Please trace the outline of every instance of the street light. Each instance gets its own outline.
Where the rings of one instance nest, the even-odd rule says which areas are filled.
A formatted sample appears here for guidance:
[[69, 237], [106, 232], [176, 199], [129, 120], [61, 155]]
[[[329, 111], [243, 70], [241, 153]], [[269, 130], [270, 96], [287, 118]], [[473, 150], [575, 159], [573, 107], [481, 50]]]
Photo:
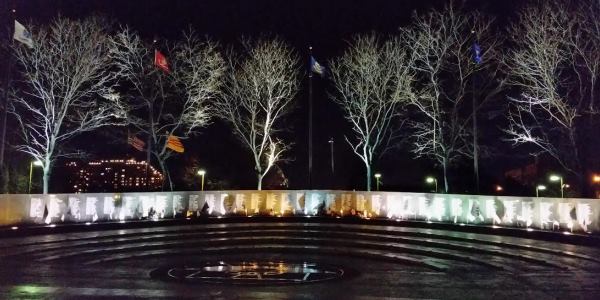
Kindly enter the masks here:
[[377, 192], [378, 190], [379, 192], [380, 186], [380, 178], [383, 176], [379, 173], [375, 173], [374, 176], [376, 179]]
[[554, 182], [558, 181], [560, 182], [561, 198], [564, 198], [564, 191], [565, 183], [564, 185], [562, 176], [555, 175], [551, 175], [549, 178], [549, 180]]
[[204, 191], [204, 179], [206, 172], [205, 170], [201, 169], [199, 170], [198, 170], [197, 174], [201, 176], [201, 191]]
[[43, 164], [40, 160], [30, 161], [30, 168], [29, 181], [28, 190], [28, 194], [31, 194], [31, 187], [32, 179], [33, 167], [35, 166], [39, 166], [39, 167], [43, 166]]
[[435, 192], [436, 194], [438, 190], [438, 186], [437, 179], [434, 177], [427, 177], [426, 180], [427, 183], [430, 184], [434, 184], [435, 188]]
[[495, 187], [495, 191], [499, 193], [503, 191], [503, 187], [499, 185], [496, 185]]
[[539, 197], [539, 191], [541, 191], [546, 190], [546, 186], [542, 185], [537, 185], [536, 188], [536, 197]]

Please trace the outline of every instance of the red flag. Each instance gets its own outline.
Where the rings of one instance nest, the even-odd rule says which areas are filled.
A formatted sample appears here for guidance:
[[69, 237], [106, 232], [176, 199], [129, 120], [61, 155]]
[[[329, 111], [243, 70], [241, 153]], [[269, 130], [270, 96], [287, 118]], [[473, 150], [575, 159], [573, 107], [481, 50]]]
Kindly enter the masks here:
[[135, 136], [131, 137], [130, 135], [128, 138], [128, 142], [131, 146], [139, 151], [144, 151], [145, 144], [142, 140]]
[[170, 71], [166, 57], [159, 51], [157, 50], [155, 50], [155, 55], [154, 64], [161, 69], [166, 72], [169, 73]]

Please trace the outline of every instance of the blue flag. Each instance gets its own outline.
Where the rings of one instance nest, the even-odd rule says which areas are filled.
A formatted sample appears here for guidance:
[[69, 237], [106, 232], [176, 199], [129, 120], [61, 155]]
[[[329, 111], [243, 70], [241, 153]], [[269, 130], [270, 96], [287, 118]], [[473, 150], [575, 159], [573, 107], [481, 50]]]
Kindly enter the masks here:
[[311, 72], [313, 72], [323, 76], [325, 75], [325, 67], [324, 67], [315, 60], [311, 55], [310, 60], [310, 68]]
[[473, 59], [476, 64], [480, 64], [482, 62], [481, 51], [481, 47], [475, 42], [472, 47], [473, 53]]

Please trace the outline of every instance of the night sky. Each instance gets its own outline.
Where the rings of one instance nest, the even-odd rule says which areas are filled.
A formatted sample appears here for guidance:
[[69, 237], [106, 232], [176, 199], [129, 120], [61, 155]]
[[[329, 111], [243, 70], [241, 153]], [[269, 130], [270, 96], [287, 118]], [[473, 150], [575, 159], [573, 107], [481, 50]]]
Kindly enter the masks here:
[[[315, 58], [326, 65], [328, 60], [341, 54], [352, 35], [374, 31], [384, 34], [392, 34], [408, 23], [413, 12], [423, 13], [432, 8], [439, 8], [447, 2], [426, 0], [412, 1], [253, 1], [249, 0], [229, 1], [118, 1], [96, 0], [78, 1], [2, 0], [15, 3], [18, 19], [36, 24], [42, 24], [59, 15], [76, 18], [96, 14], [107, 16], [122, 24], [127, 24], [149, 40], [155, 37], [173, 40], [190, 24], [198, 33], [207, 35], [226, 46], [237, 42], [241, 36], [278, 35], [293, 45], [303, 59], [308, 63], [308, 46], [313, 45]], [[351, 127], [344, 120], [340, 110], [328, 98], [327, 93], [331, 92], [331, 83], [316, 76], [314, 82], [314, 174], [314, 188], [364, 189], [364, 166], [342, 139]], [[185, 142], [186, 153], [171, 160], [170, 165], [178, 189], [189, 189], [180, 179], [186, 166], [196, 164], [208, 170], [208, 180], [225, 180], [230, 188], [252, 189], [256, 186], [250, 154], [235, 138], [226, 124], [216, 120], [210, 126], [201, 130], [199, 135]], [[439, 174], [428, 160], [416, 160], [404, 147], [388, 153], [373, 169], [383, 174], [383, 189], [407, 191], [424, 191], [423, 176]], [[286, 121], [289, 126], [287, 137], [295, 143], [289, 155], [291, 160], [281, 166], [290, 182], [290, 188], [298, 189], [307, 188], [307, 77], [305, 73], [303, 85], [297, 96], [296, 108]], [[501, 154], [481, 161], [482, 191], [490, 190], [502, 177], [503, 170], [529, 162], [526, 151], [516, 151], [501, 141], [499, 128], [503, 121], [488, 120], [482, 134], [485, 142]], [[84, 148], [93, 158], [130, 157], [144, 158], [144, 153], [137, 153], [122, 140], [117, 140], [112, 133], [100, 132], [78, 138], [71, 146]], [[526, 1], [465, 1], [466, 9], [477, 9], [498, 19], [500, 26], [515, 15], [515, 11]], [[466, 162], [450, 173], [453, 191], [459, 193], [472, 191], [472, 162]], [[335, 141], [335, 176], [330, 172], [330, 153], [328, 141], [331, 136]]]

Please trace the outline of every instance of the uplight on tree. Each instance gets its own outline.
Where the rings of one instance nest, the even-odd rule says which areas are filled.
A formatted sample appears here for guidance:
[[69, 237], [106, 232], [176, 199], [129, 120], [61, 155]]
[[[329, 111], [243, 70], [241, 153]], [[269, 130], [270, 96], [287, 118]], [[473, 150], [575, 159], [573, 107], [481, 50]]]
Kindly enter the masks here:
[[588, 173], [591, 159], [597, 146], [595, 136], [598, 131], [598, 122], [594, 121], [597, 117], [598, 109], [598, 77], [600, 73], [600, 40], [598, 36], [600, 4], [598, 1], [582, 1], [573, 7], [562, 1], [545, 1], [547, 2], [527, 5], [520, 13], [518, 21], [511, 28], [513, 48], [506, 56], [506, 64], [511, 84], [521, 92], [516, 96], [510, 97], [509, 127], [505, 130], [509, 140], [515, 145], [531, 145], [540, 153], [547, 154], [578, 179], [581, 188], [587, 184], [584, 174]]
[[341, 57], [330, 62], [330, 71], [335, 90], [331, 97], [341, 108], [347, 121], [351, 124], [352, 134], [345, 136], [346, 141], [351, 147], [353, 151], [362, 161], [366, 170], [366, 190], [371, 191], [372, 169], [373, 163], [390, 147], [390, 143], [399, 137], [399, 130], [402, 126], [401, 107], [412, 97], [410, 86], [413, 77], [409, 68], [410, 57], [406, 52], [400, 38], [384, 40], [373, 34], [354, 37], [349, 46]]
[[117, 83], [119, 72], [112, 69], [114, 63], [109, 56], [109, 39], [105, 24], [100, 18], [89, 18], [81, 20], [73, 20], [59, 17], [48, 25], [31, 30], [34, 47], [30, 48], [20, 44], [14, 44], [14, 55], [20, 66], [23, 83], [14, 94], [12, 111], [20, 126], [23, 142], [15, 147], [19, 151], [29, 154], [34, 159], [41, 162], [43, 171], [43, 194], [48, 193], [52, 166], [57, 159], [79, 156], [80, 152], [67, 150], [63, 145], [78, 135], [95, 130], [104, 126], [125, 125], [126, 108], [113, 88]]
[[299, 59], [289, 45], [279, 39], [261, 39], [256, 41], [246, 40], [242, 41], [242, 50], [239, 54], [231, 51], [228, 58], [228, 71], [224, 96], [220, 97], [216, 104], [217, 115], [230, 124], [234, 133], [250, 153], [252, 158], [257, 179], [257, 189], [261, 191], [263, 179], [275, 164], [281, 161], [286, 150], [290, 149], [290, 143], [283, 140], [280, 134], [286, 127], [282, 121], [284, 116], [293, 108], [293, 100], [299, 88]]

